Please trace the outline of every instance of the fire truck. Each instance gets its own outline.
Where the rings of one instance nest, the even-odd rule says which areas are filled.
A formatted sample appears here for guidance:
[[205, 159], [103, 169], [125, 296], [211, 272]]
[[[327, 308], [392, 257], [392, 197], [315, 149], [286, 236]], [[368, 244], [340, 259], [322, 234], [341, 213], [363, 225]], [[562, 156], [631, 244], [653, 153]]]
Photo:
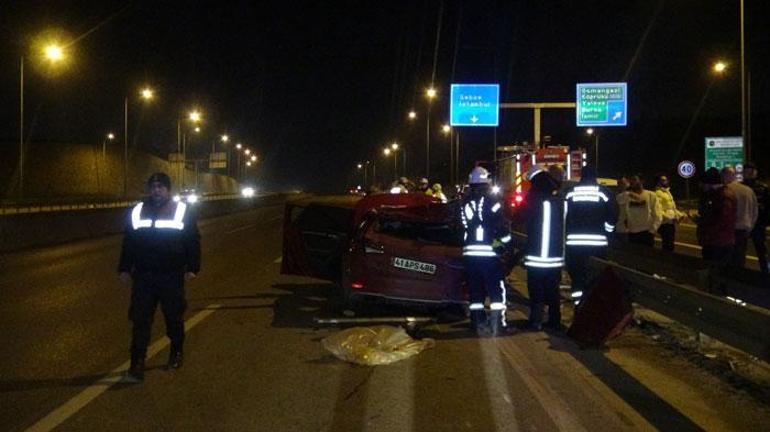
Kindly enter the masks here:
[[564, 180], [579, 181], [581, 169], [586, 163], [586, 153], [584, 149], [570, 150], [569, 146], [561, 145], [533, 148], [527, 144], [498, 147], [497, 165], [495, 170], [496, 176], [496, 184], [501, 188], [501, 192], [505, 194], [509, 212], [514, 210], [523, 203], [525, 195], [529, 187], [529, 182], [524, 178], [527, 171], [535, 164], [542, 164], [546, 169], [553, 165], [557, 165], [564, 169]]

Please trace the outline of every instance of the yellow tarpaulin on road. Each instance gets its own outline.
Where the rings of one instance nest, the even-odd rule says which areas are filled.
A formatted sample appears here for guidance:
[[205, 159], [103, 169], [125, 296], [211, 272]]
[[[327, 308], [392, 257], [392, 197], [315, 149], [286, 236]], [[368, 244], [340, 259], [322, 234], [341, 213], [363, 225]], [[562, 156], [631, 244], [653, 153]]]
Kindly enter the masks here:
[[381, 365], [393, 363], [415, 355], [425, 349], [435, 347], [435, 341], [429, 338], [418, 340], [411, 338], [403, 328], [390, 326], [374, 326], [372, 327], [356, 327], [341, 331], [322, 340], [322, 345], [339, 359], [350, 362], [363, 365]]

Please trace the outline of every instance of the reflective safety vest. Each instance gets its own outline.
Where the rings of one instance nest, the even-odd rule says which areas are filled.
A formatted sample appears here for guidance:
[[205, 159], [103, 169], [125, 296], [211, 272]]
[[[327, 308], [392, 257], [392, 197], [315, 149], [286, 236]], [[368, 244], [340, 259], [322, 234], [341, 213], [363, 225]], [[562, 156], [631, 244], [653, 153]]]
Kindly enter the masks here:
[[151, 228], [183, 230], [184, 226], [183, 220], [187, 209], [187, 204], [178, 201], [173, 219], [143, 219], [142, 216], [143, 202], [139, 202], [133, 209], [131, 215], [131, 223], [135, 231], [142, 228]]
[[527, 203], [534, 206], [527, 219], [527, 234], [528, 238], [527, 249], [524, 262], [525, 266], [531, 268], [561, 268], [564, 263], [564, 210], [567, 204], [559, 198], [543, 199], [540, 203]]
[[[500, 229], [502, 204], [485, 195], [475, 199], [471, 198], [464, 202], [461, 208], [461, 219], [464, 229], [464, 239], [463, 256], [488, 257], [497, 257], [493, 247], [493, 243]], [[498, 239], [505, 244], [511, 240], [510, 232]]]
[[565, 210], [566, 222], [566, 246], [571, 247], [606, 247], [608, 243], [608, 234], [614, 231], [617, 220], [617, 207], [612, 192], [596, 184], [579, 184], [568, 190], [565, 198], [566, 206]]

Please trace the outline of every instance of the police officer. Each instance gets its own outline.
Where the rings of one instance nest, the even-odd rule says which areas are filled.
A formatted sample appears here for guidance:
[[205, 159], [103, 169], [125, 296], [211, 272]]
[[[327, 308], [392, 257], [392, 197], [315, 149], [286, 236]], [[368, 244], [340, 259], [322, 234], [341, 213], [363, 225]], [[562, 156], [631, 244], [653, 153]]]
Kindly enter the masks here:
[[133, 323], [133, 330], [131, 346], [131, 366], [126, 375], [126, 381], [139, 382], [143, 380], [145, 356], [150, 337], [152, 320], [158, 303], [160, 303], [166, 325], [166, 333], [171, 341], [168, 369], [177, 369], [182, 366], [183, 356], [184, 328], [183, 316], [186, 306], [184, 282], [195, 278], [200, 268], [200, 250], [199, 233], [194, 216], [187, 205], [170, 199], [171, 179], [164, 173], [155, 173], [150, 176], [147, 182], [149, 197], [132, 208], [126, 227], [118, 270], [121, 280], [132, 283], [132, 291], [129, 317]]
[[[482, 167], [475, 167], [469, 175], [470, 191], [461, 203], [461, 218], [464, 229], [464, 237], [463, 258], [467, 274], [470, 296], [470, 307], [471, 327], [480, 335], [490, 334], [496, 336], [503, 334], [507, 326], [505, 315], [506, 303], [506, 293], [500, 261], [493, 245], [496, 240], [504, 244], [511, 241], [510, 233], [502, 225], [502, 205], [491, 191], [489, 173]], [[485, 293], [490, 299], [489, 313], [484, 309]]]
[[605, 257], [607, 252], [609, 234], [613, 232], [617, 221], [617, 206], [612, 193], [606, 188], [597, 184], [596, 171], [592, 166], [583, 166], [580, 182], [567, 190], [565, 197], [566, 201], [566, 264], [572, 282], [571, 289], [571, 296], [576, 305], [587, 293], [586, 279], [589, 257]]
[[535, 165], [526, 173], [531, 186], [525, 198], [521, 216], [526, 223], [527, 243], [524, 264], [527, 270], [527, 282], [530, 299], [530, 312], [527, 329], [539, 331], [542, 327], [544, 305], [548, 305], [548, 318], [546, 326], [555, 329], [561, 330], [561, 319], [559, 293], [559, 286], [564, 259], [564, 201], [558, 197], [558, 184], [541, 165]]

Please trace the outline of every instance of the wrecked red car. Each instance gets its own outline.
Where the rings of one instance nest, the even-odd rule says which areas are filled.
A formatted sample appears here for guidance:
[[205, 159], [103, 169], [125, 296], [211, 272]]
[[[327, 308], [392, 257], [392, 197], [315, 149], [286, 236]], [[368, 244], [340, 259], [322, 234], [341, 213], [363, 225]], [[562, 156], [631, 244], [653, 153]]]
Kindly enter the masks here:
[[315, 277], [335, 282], [347, 306], [365, 298], [374, 298], [400, 303], [413, 303], [441, 306], [467, 302], [461, 253], [462, 232], [455, 217], [456, 205], [442, 204], [431, 197], [421, 194], [377, 194], [358, 199], [351, 197], [317, 197], [287, 203], [285, 211], [282, 273]]

